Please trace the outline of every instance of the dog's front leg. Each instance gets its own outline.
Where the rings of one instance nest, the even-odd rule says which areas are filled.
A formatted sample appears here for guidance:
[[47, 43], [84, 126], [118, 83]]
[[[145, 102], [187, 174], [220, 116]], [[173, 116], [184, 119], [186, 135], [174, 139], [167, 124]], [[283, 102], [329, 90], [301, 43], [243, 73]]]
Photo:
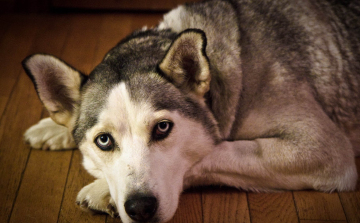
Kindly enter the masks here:
[[[287, 190], [314, 189], [323, 191], [344, 190], [350, 190], [354, 188], [357, 178], [356, 168], [351, 153], [351, 147], [345, 148], [349, 145], [343, 145], [343, 152], [339, 151], [335, 151], [330, 148], [322, 148], [310, 149], [305, 147], [307, 142], [301, 143], [297, 145], [292, 142], [277, 138], [263, 138], [249, 141], [242, 140], [230, 142], [226, 141], [219, 144], [212, 153], [207, 156], [189, 170], [185, 177], [184, 184], [186, 188], [193, 185], [211, 185], [216, 184], [233, 186], [247, 190], [260, 191]], [[343, 153], [350, 153], [350, 155], [343, 155]]]
[[70, 132], [67, 127], [60, 125], [56, 123], [50, 118], [45, 118], [38, 123], [32, 126], [26, 131], [24, 135], [25, 141], [29, 143], [32, 148], [38, 149], [49, 150], [72, 149], [76, 148], [77, 146]]
[[76, 202], [83, 210], [88, 211], [95, 213], [100, 212], [108, 213], [111, 217], [117, 217], [118, 213], [115, 202], [111, 197], [109, 187], [105, 178], [95, 180], [93, 183], [92, 183], [82, 188], [77, 197]]

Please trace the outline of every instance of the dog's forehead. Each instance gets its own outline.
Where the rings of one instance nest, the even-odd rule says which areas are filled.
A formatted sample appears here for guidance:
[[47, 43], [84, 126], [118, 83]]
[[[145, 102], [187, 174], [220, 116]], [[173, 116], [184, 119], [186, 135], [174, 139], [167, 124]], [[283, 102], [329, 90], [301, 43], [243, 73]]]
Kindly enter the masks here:
[[105, 104], [99, 116], [97, 125], [103, 128], [108, 129], [116, 134], [131, 136], [135, 136], [143, 138], [145, 141], [148, 137], [149, 133], [150, 124], [152, 120], [156, 119], [156, 110], [150, 100], [144, 100], [144, 98], [137, 98], [137, 100], [130, 96], [129, 85], [125, 82], [121, 82], [113, 88], [110, 91]]
[[[206, 113], [200, 103], [183, 93], [159, 74], [152, 72], [142, 73], [133, 74], [131, 79], [121, 81], [117, 83], [108, 84], [105, 82], [97, 82], [87, 86], [86, 93], [84, 93], [77, 122], [73, 132], [74, 138], [78, 144], [83, 140], [85, 133], [99, 122], [99, 116], [107, 109], [112, 108], [112, 112], [107, 112], [108, 116], [123, 116], [123, 113], [142, 112], [146, 107], [148, 111], [156, 112], [162, 110], [175, 111], [202, 124], [211, 134], [215, 132], [214, 123], [209, 118], [209, 114]], [[134, 111], [133, 107], [140, 108]], [[123, 120], [130, 117], [124, 116]], [[151, 117], [142, 117], [145, 118], [151, 119]], [[139, 115], [145, 115], [143, 113]]]
[[[85, 132], [97, 124], [100, 120], [99, 118], [100, 114], [106, 112], [108, 116], [113, 116], [115, 122], [115, 117], [123, 117], [122, 120], [131, 122], [131, 120], [125, 120], [136, 116], [127, 116], [126, 114], [133, 114], [139, 111], [144, 111], [144, 108], [151, 108], [152, 111], [157, 111], [166, 109], [173, 110], [177, 108], [183, 104], [183, 97], [178, 89], [158, 74], [153, 72], [146, 73], [132, 74], [131, 79], [123, 80], [117, 82], [99, 81], [89, 84], [84, 91], [81, 103], [79, 114], [75, 128], [73, 130], [74, 138], [78, 144], [85, 136]], [[142, 108], [140, 109], [133, 109], [135, 108]]]
[[143, 72], [155, 71], [158, 65], [165, 55], [176, 34], [169, 31], [164, 30], [158, 31], [154, 31], [136, 32], [123, 40], [116, 46], [107, 53], [103, 61], [105, 63], [109, 66], [119, 75], [123, 78], [130, 78], [134, 73]]

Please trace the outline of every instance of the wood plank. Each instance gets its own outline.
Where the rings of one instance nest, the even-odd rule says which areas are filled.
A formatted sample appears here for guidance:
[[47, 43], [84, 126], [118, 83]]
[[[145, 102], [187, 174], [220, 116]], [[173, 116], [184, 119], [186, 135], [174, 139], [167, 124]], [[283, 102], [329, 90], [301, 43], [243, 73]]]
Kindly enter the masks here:
[[[339, 193], [340, 198], [348, 221], [350, 223], [356, 223], [360, 222], [360, 180], [358, 179], [356, 190], [353, 192], [343, 192]], [[356, 160], [358, 174], [360, 174], [360, 157], [357, 157]]]
[[201, 192], [198, 190], [189, 190], [181, 195], [178, 208], [172, 220], [169, 221], [169, 223], [173, 223], [190, 222], [195, 223], [200, 222], [198, 223], [203, 222], [202, 213], [202, 203]]
[[301, 220], [300, 223], [347, 223], [347, 221], [328, 221], [314, 220]]
[[250, 211], [251, 221], [252, 223], [275, 222], [288, 222], [286, 223], [295, 222], [299, 222], [297, 215], [296, 209], [293, 198], [292, 192], [281, 192], [277, 193], [248, 193], [248, 199]]
[[161, 11], [168, 10], [175, 7], [181, 3], [198, 1], [200, 0], [178, 0], [174, 1], [164, 0], [152, 0], [154, 1], [146, 0], [120, 1], [114, 0], [93, 1], [85, 0], [79, 0], [75, 1], [67, 0], [52, 0], [52, 6], [60, 8], [69, 8], [92, 9], [105, 9], [140, 10], [159, 10]]
[[[58, 217], [68, 171], [72, 155], [71, 151], [61, 152], [52, 152], [35, 150], [31, 150], [29, 159], [13, 210], [10, 222], [32, 222], [35, 218], [37, 222], [56, 222]], [[57, 55], [61, 55], [66, 39], [68, 31], [70, 30], [70, 21], [68, 17], [52, 16], [43, 16], [44, 25], [34, 43], [31, 53], [42, 52]], [[46, 212], [42, 211], [46, 209]]]
[[329, 193], [331, 194], [321, 192], [313, 191], [294, 191], [294, 198], [296, 203], [299, 219], [302, 220], [346, 220], [346, 219], [339, 197], [338, 193]]
[[[0, 62], [3, 64], [0, 67], [0, 84], [1, 94], [5, 95], [5, 98], [9, 98], [12, 91], [11, 102], [7, 106], [5, 111], [1, 105], [0, 113], [4, 112], [1, 117], [0, 122], [0, 195], [1, 199], [0, 206], [0, 222], [7, 222], [10, 216], [14, 201], [28, 157], [30, 151], [24, 144], [22, 140], [22, 135], [26, 128], [37, 121], [40, 117], [42, 106], [37, 97], [29, 78], [23, 72], [18, 81], [21, 67], [19, 63], [26, 55], [30, 48], [34, 38], [42, 23], [37, 17], [28, 16], [23, 16], [19, 17], [13, 17], [13, 23], [0, 44]], [[14, 90], [12, 89], [16, 82]], [[2, 89], [3, 87], [7, 90]]]
[[161, 13], [145, 13], [141, 15], [143, 16], [138, 16], [135, 14], [134, 13], [132, 18], [133, 20], [132, 25], [132, 29], [135, 30], [141, 29], [145, 26], [149, 28], [156, 26], [162, 19], [163, 18], [163, 14]]
[[[97, 45], [95, 56], [93, 61], [93, 65], [96, 65], [100, 63], [104, 57], [106, 53], [122, 40], [124, 38], [132, 32], [132, 20], [133, 14], [106, 14], [103, 19], [100, 32], [101, 36], [99, 41]], [[140, 15], [137, 16], [141, 17]]]
[[54, 152], [50, 151], [32, 150], [29, 160], [18, 195], [10, 221], [14, 223], [23, 222], [56, 222], [58, 217], [68, 171], [72, 151]]
[[4, 35], [7, 31], [9, 28], [11, 23], [11, 19], [9, 15], [6, 15], [0, 14], [0, 22], [1, 20], [0, 27], [0, 42]]
[[222, 188], [220, 189], [204, 189], [202, 196], [203, 215], [203, 219], [204, 223], [213, 222], [242, 222], [246, 223], [250, 222], [250, 218], [246, 193], [233, 188]]
[[77, 69], [86, 73], [86, 74], [90, 73], [94, 66], [94, 62], [96, 49], [100, 38], [100, 33], [99, 31], [101, 27], [103, 16], [99, 14], [98, 15], [84, 14], [81, 14], [72, 16], [72, 28], [65, 48], [61, 58], [62, 59]]
[[28, 127], [39, 119], [41, 114], [42, 106], [37, 97], [29, 78], [23, 73], [20, 77], [19, 81], [11, 98], [12, 103], [7, 108], [1, 120], [0, 129], [7, 129], [3, 133], [0, 142], [0, 175], [1, 179], [0, 184], [0, 195], [2, 202], [0, 202], [0, 222], [7, 222], [17, 193], [24, 168], [25, 168], [30, 150], [22, 141], [22, 135], [26, 128]]
[[65, 15], [53, 15], [49, 16], [42, 16], [42, 20], [48, 20], [45, 27], [43, 26], [37, 37], [34, 42], [31, 51], [30, 49], [30, 54], [41, 53], [49, 54], [53, 55], [57, 57], [61, 57], [65, 48], [65, 44], [67, 43], [69, 37], [71, 25], [72, 21], [70, 17]]
[[[100, 37], [99, 35], [103, 16], [99, 15], [77, 15], [72, 18], [72, 28], [69, 40], [66, 45], [62, 58], [64, 60], [76, 68], [88, 73], [93, 69], [93, 64], [96, 47]], [[106, 216], [104, 215], [96, 215], [94, 216], [81, 210], [75, 203], [76, 197], [81, 188], [92, 182], [94, 180], [81, 165], [82, 161], [81, 155], [79, 150], [74, 150], [72, 159], [63, 199], [59, 216], [58, 222], [105, 222]]]
[[37, 16], [17, 16], [9, 15], [6, 20], [11, 23], [9, 29], [4, 33], [0, 43], [0, 80], [0, 118], [3, 113], [8, 100], [18, 78], [22, 69], [21, 66], [21, 62], [28, 54], [38, 30], [41, 26], [41, 22]]

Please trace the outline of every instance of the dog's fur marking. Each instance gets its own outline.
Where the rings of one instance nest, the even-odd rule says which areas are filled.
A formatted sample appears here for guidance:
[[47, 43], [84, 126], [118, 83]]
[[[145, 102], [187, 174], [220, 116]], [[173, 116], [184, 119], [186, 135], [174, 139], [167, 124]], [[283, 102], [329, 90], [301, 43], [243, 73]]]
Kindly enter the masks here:
[[[109, 185], [111, 194], [114, 198], [118, 206], [121, 207], [126, 198], [136, 191], [140, 191], [145, 194], [150, 192], [158, 196], [160, 204], [159, 216], [165, 220], [170, 218], [176, 209], [176, 202], [178, 195], [182, 189], [182, 182], [185, 171], [189, 168], [189, 164], [199, 159], [205, 151], [211, 149], [213, 145], [213, 139], [209, 138], [205, 133], [204, 127], [197, 122], [178, 113], [165, 110], [156, 111], [152, 106], [144, 101], [134, 102], [129, 95], [129, 92], [124, 81], [114, 87], [110, 93], [104, 109], [99, 116], [97, 124], [86, 133], [86, 138], [80, 146], [81, 151], [84, 155], [84, 166], [90, 173], [100, 178], [106, 178]], [[171, 133], [167, 139], [157, 142], [152, 142], [150, 136], [154, 125], [161, 120], [170, 120], [174, 122], [174, 127]], [[117, 148], [110, 153], [102, 151], [93, 144], [94, 138], [101, 132], [111, 133], [117, 143]], [[189, 161], [184, 163], [179, 163], [179, 156], [187, 157]], [[126, 219], [126, 213], [120, 207], [119, 212], [122, 219]], [[188, 149], [192, 146], [198, 147], [200, 151], [195, 151]], [[200, 144], [193, 139], [202, 139]], [[188, 137], [196, 134], [196, 138]], [[120, 114], [114, 118], [114, 113]], [[155, 163], [163, 163], [159, 166]], [[178, 165], [173, 166], [174, 163], [178, 163]], [[115, 168], [117, 171], [110, 171]], [[97, 167], [101, 167], [102, 172]], [[169, 173], [164, 175], [164, 171]]]

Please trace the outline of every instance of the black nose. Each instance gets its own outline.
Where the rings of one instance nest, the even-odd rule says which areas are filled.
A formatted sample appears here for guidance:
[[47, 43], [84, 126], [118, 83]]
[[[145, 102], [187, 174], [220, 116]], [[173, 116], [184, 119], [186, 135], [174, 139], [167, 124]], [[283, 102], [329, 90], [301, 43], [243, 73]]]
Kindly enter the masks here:
[[125, 205], [125, 210], [129, 217], [134, 220], [142, 222], [150, 220], [154, 215], [158, 207], [157, 200], [155, 197], [132, 197], [125, 202], [124, 207]]

